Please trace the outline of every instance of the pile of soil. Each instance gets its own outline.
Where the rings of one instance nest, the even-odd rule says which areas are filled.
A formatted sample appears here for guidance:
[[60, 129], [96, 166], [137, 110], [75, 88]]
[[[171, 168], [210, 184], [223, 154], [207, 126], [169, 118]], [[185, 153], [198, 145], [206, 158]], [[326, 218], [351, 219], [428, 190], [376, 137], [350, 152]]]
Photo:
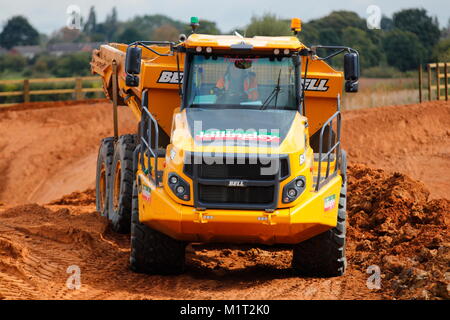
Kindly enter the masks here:
[[90, 205], [95, 205], [96, 201], [96, 197], [95, 190], [94, 188], [89, 188], [91, 189], [88, 189], [83, 192], [76, 191], [71, 193], [71, 194], [63, 196], [63, 197], [57, 200], [55, 200], [49, 203], [49, 205], [76, 205], [74, 206], [81, 205], [85, 206]]
[[[112, 134], [111, 103], [99, 101], [90, 102], [29, 104], [0, 110], [0, 240], [0, 299], [290, 299], [449, 299], [450, 267], [449, 245], [450, 181], [450, 102], [432, 102], [415, 105], [346, 111], [343, 116], [343, 146], [348, 152], [349, 167], [348, 192], [348, 268], [345, 276], [327, 279], [303, 278], [293, 273], [290, 267], [292, 252], [286, 248], [206, 245], [194, 244], [187, 248], [187, 274], [170, 277], [150, 276], [133, 273], [128, 269], [130, 241], [129, 235], [119, 235], [111, 232], [105, 219], [95, 212], [95, 197], [94, 190], [96, 159], [100, 140]], [[119, 108], [120, 134], [136, 132], [136, 121], [128, 108]], [[67, 288], [69, 266], [78, 266], [81, 271], [81, 290]], [[381, 270], [381, 289], [367, 287], [368, 268], [375, 265]]]
[[390, 106], [375, 108], [344, 111], [342, 117], [342, 141], [343, 147], [347, 152], [349, 162], [365, 164], [373, 168], [379, 168], [392, 172], [396, 171], [404, 173], [413, 178], [423, 182], [431, 192], [431, 198], [445, 198], [450, 200], [450, 176], [449, 172], [450, 164], [450, 102], [442, 101], [432, 101], [427, 103], [399, 106]]
[[[47, 206], [31, 204], [0, 209], [0, 298], [11, 299], [185, 299], [449, 299], [449, 222], [450, 202], [446, 200], [428, 200], [429, 192], [423, 184], [402, 174], [372, 169], [363, 165], [350, 165], [349, 170], [348, 191], [348, 243], [347, 247], [348, 267], [345, 276], [333, 278], [306, 278], [297, 276], [290, 267], [293, 251], [285, 247], [192, 244], [187, 249], [187, 272], [179, 276], [150, 276], [133, 273], [129, 269], [129, 235], [114, 234], [108, 227], [106, 220], [95, 212], [93, 189], [73, 193]], [[65, 286], [68, 278], [67, 267], [77, 265], [81, 271], [81, 290], [72, 290]], [[381, 270], [381, 289], [367, 288], [368, 268], [376, 264]]]
[[[48, 203], [76, 190], [83, 190], [93, 187], [95, 182], [95, 170], [98, 147], [102, 138], [112, 135], [112, 108], [110, 103], [103, 100], [90, 101], [73, 101], [46, 103], [31, 103], [0, 109], [0, 177], [0, 202], [8, 205], [35, 202], [42, 204]], [[417, 105], [399, 106], [347, 111], [343, 112], [342, 137], [343, 148], [347, 150], [349, 163], [362, 163], [371, 167], [402, 172], [425, 183], [431, 192], [431, 198], [450, 198], [450, 180], [448, 170], [450, 166], [450, 103], [443, 101], [434, 101]], [[119, 107], [119, 126], [120, 134], [136, 132], [136, 121], [129, 108]]]
[[[26, 104], [23, 109], [6, 109], [0, 112], [0, 182], [0, 202], [9, 205], [35, 202], [44, 204], [59, 198], [76, 190], [81, 191], [95, 186], [95, 174], [97, 154], [101, 139], [113, 135], [112, 114], [111, 103], [93, 100], [85, 102], [35, 103]], [[129, 108], [119, 107], [119, 126], [120, 134], [135, 132], [136, 128], [136, 121]]]
[[348, 203], [348, 251], [352, 252], [349, 263], [354, 265], [358, 270], [365, 271], [371, 265], [378, 265], [383, 275], [382, 284], [387, 290], [383, 290], [384, 297], [388, 298], [392, 297], [404, 299], [423, 299], [436, 298], [449, 299], [450, 274], [449, 270], [450, 258], [450, 236], [449, 231], [450, 203], [447, 199], [429, 200], [429, 192], [423, 183], [416, 181], [401, 173], [388, 174], [382, 170], [377, 170], [361, 165], [354, 165], [349, 167], [350, 177], [348, 187], [349, 198]]

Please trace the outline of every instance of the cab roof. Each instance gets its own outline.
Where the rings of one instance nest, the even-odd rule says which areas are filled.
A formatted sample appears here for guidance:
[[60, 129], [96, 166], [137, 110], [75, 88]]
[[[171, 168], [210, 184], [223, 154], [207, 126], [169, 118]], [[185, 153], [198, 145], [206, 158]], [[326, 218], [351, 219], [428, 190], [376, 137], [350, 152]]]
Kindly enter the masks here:
[[187, 48], [204, 47], [208, 47], [224, 49], [229, 49], [233, 45], [243, 44], [250, 45], [255, 49], [283, 49], [298, 50], [305, 47], [298, 39], [297, 37], [292, 36], [270, 37], [257, 36], [250, 38], [240, 37], [236, 35], [217, 35], [195, 34], [191, 34], [184, 43]]

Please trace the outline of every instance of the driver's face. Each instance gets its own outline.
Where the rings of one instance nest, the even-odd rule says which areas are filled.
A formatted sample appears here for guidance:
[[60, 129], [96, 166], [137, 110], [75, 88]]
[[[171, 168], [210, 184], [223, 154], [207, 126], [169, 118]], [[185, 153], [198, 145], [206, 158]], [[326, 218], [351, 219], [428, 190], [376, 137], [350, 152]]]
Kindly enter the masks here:
[[230, 69], [230, 76], [234, 78], [235, 78], [239, 77], [242, 73], [242, 70], [241, 70], [237, 68], [233, 65], [232, 65]]

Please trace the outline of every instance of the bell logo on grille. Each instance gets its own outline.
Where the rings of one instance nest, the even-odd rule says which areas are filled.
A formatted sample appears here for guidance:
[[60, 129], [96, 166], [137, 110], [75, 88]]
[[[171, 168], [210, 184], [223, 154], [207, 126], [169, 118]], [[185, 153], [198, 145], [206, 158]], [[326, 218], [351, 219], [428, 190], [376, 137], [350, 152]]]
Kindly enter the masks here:
[[244, 181], [242, 180], [231, 180], [230, 179], [228, 187], [229, 186], [230, 187], [245, 187]]

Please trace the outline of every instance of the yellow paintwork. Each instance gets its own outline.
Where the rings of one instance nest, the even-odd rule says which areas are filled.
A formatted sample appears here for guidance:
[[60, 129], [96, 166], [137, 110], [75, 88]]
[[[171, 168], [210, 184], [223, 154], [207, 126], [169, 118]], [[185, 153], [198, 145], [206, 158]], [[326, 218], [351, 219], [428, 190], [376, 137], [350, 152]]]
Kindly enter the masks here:
[[244, 42], [253, 46], [253, 50], [265, 50], [282, 49], [299, 50], [305, 47], [298, 39], [299, 38], [293, 36], [273, 37], [267, 37], [257, 36], [250, 38], [243, 38], [233, 35], [215, 35], [193, 34], [185, 41], [185, 45], [187, 48], [206, 47], [210, 47], [214, 49], [229, 49], [231, 45], [238, 44]]
[[[308, 60], [308, 78], [320, 80], [326, 79], [327, 91], [306, 91], [306, 116], [297, 114], [286, 137], [280, 145], [272, 148], [245, 147], [239, 146], [204, 146], [196, 144], [189, 130], [185, 110], [180, 110], [180, 100], [177, 83], [157, 83], [162, 71], [177, 71], [177, 55], [181, 72], [184, 67], [184, 53], [179, 53], [162, 57], [146, 50], [142, 51], [143, 55], [141, 64], [140, 83], [136, 88], [127, 87], [125, 83], [124, 61], [127, 45], [112, 43], [94, 51], [91, 66], [92, 72], [102, 76], [106, 95], [111, 86], [112, 60], [117, 61], [119, 94], [124, 104], [128, 105], [139, 121], [141, 116], [140, 100], [143, 90], [149, 89], [149, 108], [162, 128], [171, 138], [171, 143], [167, 146], [166, 157], [158, 159], [158, 168], [163, 171], [162, 184], [157, 187], [143, 171], [139, 163], [136, 179], [139, 186], [139, 215], [140, 221], [177, 239], [191, 241], [250, 243], [297, 243], [336, 226], [339, 195], [342, 182], [340, 174], [331, 179], [317, 193], [313, 188], [314, 175], [317, 175], [318, 164], [314, 160], [314, 153], [305, 137], [309, 137], [317, 131], [330, 116], [336, 112], [337, 97], [342, 94], [343, 74], [335, 70], [323, 61]], [[193, 205], [194, 192], [192, 179], [183, 173], [184, 160], [186, 152], [200, 152], [204, 153], [217, 152], [226, 153], [277, 154], [289, 156], [290, 176], [280, 183], [277, 209], [271, 213], [261, 210], [212, 210], [198, 211]], [[231, 45], [242, 42], [252, 44], [255, 50], [287, 49], [297, 51], [306, 47], [295, 37], [263, 37], [243, 38], [235, 36], [220, 36], [193, 34], [183, 43], [178, 44], [187, 48], [206, 47], [224, 50], [229, 49]], [[306, 189], [294, 202], [286, 204], [282, 203], [282, 192], [285, 185], [300, 175], [306, 176]], [[190, 200], [184, 201], [175, 196], [166, 183], [170, 172], [175, 172], [190, 185]], [[325, 212], [325, 198], [335, 195], [335, 207]], [[143, 184], [151, 189], [151, 196], [149, 200], [144, 199], [141, 192]], [[150, 46], [156, 51], [168, 54], [168, 47]], [[304, 152], [306, 156], [305, 164], [299, 165], [299, 158]], [[302, 57], [302, 73], [305, 73], [306, 59]], [[322, 166], [322, 175], [326, 174], [326, 162]], [[334, 171], [335, 163], [331, 163], [330, 172]]]
[[[184, 53], [179, 53], [169, 56], [160, 56], [144, 49], [142, 55], [140, 82], [139, 87], [133, 88], [125, 86], [125, 79], [124, 64], [127, 45], [123, 44], [112, 43], [108, 45], [102, 45], [99, 50], [94, 50], [91, 65], [92, 72], [102, 76], [106, 95], [110, 98], [107, 89], [111, 87], [112, 61], [116, 60], [118, 67], [118, 76], [119, 96], [123, 98], [132, 95], [136, 100], [129, 99], [125, 102], [129, 106], [140, 121], [140, 112], [139, 103], [143, 89], [149, 89], [151, 94], [150, 110], [164, 131], [170, 136], [174, 110], [180, 106], [180, 101], [178, 83], [157, 83], [161, 71], [177, 71], [177, 54], [181, 72], [184, 68]], [[319, 91], [306, 91], [305, 106], [311, 135], [315, 133], [336, 110], [336, 97], [342, 94], [343, 82], [343, 73], [335, 70], [323, 61], [309, 59], [307, 78], [326, 79], [328, 88], [327, 92]], [[192, 34], [184, 43], [178, 44], [187, 48], [208, 47], [223, 49], [229, 49], [230, 45], [244, 41], [253, 45], [255, 49], [262, 50], [286, 49], [298, 51], [306, 47], [295, 37], [264, 37], [242, 38], [236, 36]], [[168, 48], [154, 45], [149, 46], [160, 53], [168, 53]], [[302, 57], [302, 75], [305, 71], [306, 60]]]
[[[165, 188], [155, 188], [154, 184], [142, 172], [138, 172], [137, 179], [138, 183], [148, 186], [152, 190], [150, 201], [145, 200], [139, 193], [139, 215], [140, 221], [174, 238], [187, 241], [249, 243], [262, 243], [266, 244], [283, 243], [297, 243], [336, 226], [339, 194], [342, 180], [339, 175], [334, 178], [317, 193], [311, 190], [305, 191], [302, 201], [293, 207], [276, 209], [272, 214], [261, 210], [226, 210], [214, 209], [199, 211], [192, 207], [175, 202]], [[334, 208], [328, 211], [324, 212], [324, 199], [334, 194], [336, 198], [336, 204]]]
[[212, 146], [204, 146], [195, 144], [187, 124], [186, 114], [186, 110], [184, 110], [180, 113], [175, 113], [174, 116], [175, 121], [174, 128], [171, 135], [172, 137], [172, 143], [175, 149], [193, 152], [220, 152], [231, 153], [276, 154], [286, 154], [294, 152], [298, 150], [302, 151], [305, 146], [304, 144], [305, 140], [297, 138], [303, 136], [304, 136], [304, 129], [306, 118], [297, 113], [294, 119], [293, 123], [287, 136], [282, 143], [278, 147], [272, 148], [234, 146], [223, 146], [215, 144]]
[[[317, 175], [318, 162], [314, 162], [313, 150], [295, 137], [304, 136], [305, 132], [304, 124], [305, 118], [298, 114], [294, 120], [292, 127], [283, 143], [275, 149], [277, 154], [288, 154], [290, 163], [291, 175], [280, 183], [277, 210], [271, 214], [261, 210], [222, 210], [218, 209], [202, 211], [196, 210], [193, 206], [193, 180], [183, 173], [184, 152], [207, 152], [224, 151], [217, 147], [202, 147], [195, 144], [187, 127], [185, 111], [176, 110], [174, 116], [175, 125], [172, 134], [172, 143], [168, 145], [166, 158], [159, 160], [159, 168], [164, 165], [163, 186], [156, 189], [151, 180], [139, 169], [137, 176], [138, 183], [148, 186], [152, 190], [150, 201], [145, 200], [139, 195], [140, 221], [177, 239], [190, 241], [225, 242], [241, 243], [246, 242], [271, 244], [276, 243], [297, 243], [322, 232], [336, 225], [339, 194], [342, 182], [340, 174], [333, 178], [317, 193], [313, 188], [313, 175]], [[282, 191], [284, 186], [300, 174], [306, 177], [306, 189], [293, 203], [282, 203]], [[167, 184], [168, 175], [172, 172], [176, 173], [189, 183], [191, 197], [190, 201], [184, 201], [175, 196]], [[233, 147], [230, 152], [243, 153], [260, 153], [267, 154], [268, 148], [253, 148]], [[333, 194], [336, 200], [335, 207], [331, 210], [324, 212], [324, 199]], [[300, 166], [299, 159], [300, 154], [306, 149], [306, 162]], [[322, 163], [322, 177], [326, 170], [326, 163]], [[331, 163], [330, 172], [333, 172], [335, 163]]]

